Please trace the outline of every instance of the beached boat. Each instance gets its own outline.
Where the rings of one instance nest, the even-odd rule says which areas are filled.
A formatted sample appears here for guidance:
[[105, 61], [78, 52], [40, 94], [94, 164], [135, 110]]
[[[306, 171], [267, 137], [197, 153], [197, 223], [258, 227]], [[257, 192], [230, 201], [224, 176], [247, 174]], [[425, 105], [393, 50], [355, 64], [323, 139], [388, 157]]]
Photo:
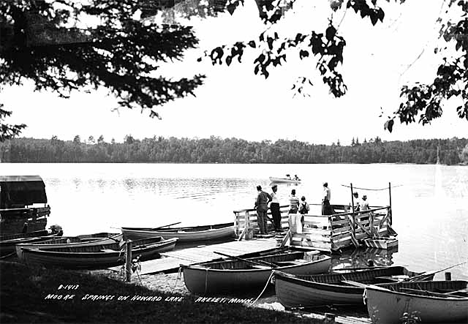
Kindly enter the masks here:
[[[360, 305], [364, 306], [362, 296], [364, 291], [364, 287], [350, 284], [345, 282], [357, 282], [363, 284], [380, 284], [394, 282], [398, 280], [408, 279], [421, 274], [410, 271], [403, 267], [395, 266], [393, 267], [379, 268], [367, 270], [358, 270], [347, 272], [318, 275], [298, 275], [294, 276], [280, 271], [274, 271], [275, 285], [275, 290], [278, 301], [285, 307], [290, 308], [305, 307], [303, 308], [319, 307], [327, 305]], [[417, 280], [431, 280], [435, 274], [429, 274], [426, 276], [420, 276]]]
[[405, 282], [387, 287], [368, 286], [365, 290], [365, 300], [370, 318], [376, 323], [401, 323], [405, 313], [412, 317], [416, 315], [421, 319], [416, 322], [429, 323], [468, 323], [468, 281], [452, 281]]
[[255, 289], [260, 289], [266, 286], [274, 269], [283, 271], [287, 273], [300, 274], [306, 274], [323, 273], [328, 271], [331, 263], [331, 257], [326, 255], [295, 250], [288, 250], [278, 253], [244, 257], [232, 257], [228, 259], [200, 263], [187, 266], [183, 266], [183, 275], [186, 286], [191, 293], [199, 295], [209, 295], [224, 294]]
[[95, 245], [110, 244], [122, 241], [122, 233], [113, 233], [101, 232], [101, 233], [78, 235], [80, 236], [68, 236], [56, 237], [50, 238], [46, 240], [36, 241], [26, 243], [22, 243], [16, 244], [16, 253], [19, 259], [23, 259], [22, 249], [37, 248], [42, 250], [49, 249], [65, 247], [90, 246]]
[[[23, 248], [22, 251], [25, 262], [29, 264], [42, 264], [40, 265], [72, 269], [93, 269], [110, 267], [119, 265], [124, 263], [125, 241], [117, 242], [106, 244], [83, 246], [71, 246], [46, 249], [32, 248]], [[166, 240], [161, 237], [138, 240], [132, 242], [132, 259], [138, 258], [142, 261], [160, 257], [159, 253], [170, 251], [174, 249], [177, 239], [175, 238]]]
[[269, 177], [270, 181], [273, 183], [282, 183], [297, 184], [301, 183], [301, 181], [300, 179], [296, 179], [287, 177]]
[[191, 242], [204, 241], [217, 240], [225, 238], [234, 237], [235, 235], [233, 222], [225, 223], [210, 225], [206, 225], [187, 227], [165, 227], [153, 228], [129, 227], [122, 227], [121, 230], [124, 236], [124, 239], [137, 239], [155, 237], [161, 236], [167, 239], [172, 238], [179, 238], [179, 243], [186, 242]]
[[43, 241], [48, 240], [55, 237], [59, 237], [63, 232], [60, 230], [51, 229], [47, 230], [45, 229], [27, 233], [8, 234], [0, 236], [0, 255], [5, 256], [14, 255], [16, 246], [22, 243], [30, 243]]

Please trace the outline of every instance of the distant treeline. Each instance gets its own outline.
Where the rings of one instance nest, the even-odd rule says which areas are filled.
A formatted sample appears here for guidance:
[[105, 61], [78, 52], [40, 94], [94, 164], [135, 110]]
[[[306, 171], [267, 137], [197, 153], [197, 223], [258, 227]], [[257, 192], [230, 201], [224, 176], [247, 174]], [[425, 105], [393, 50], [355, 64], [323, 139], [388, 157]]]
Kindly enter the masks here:
[[233, 138], [222, 139], [214, 136], [204, 139], [171, 138], [156, 137], [139, 140], [127, 134], [123, 143], [105, 142], [102, 136], [96, 141], [91, 135], [85, 143], [77, 135], [73, 141], [60, 140], [55, 136], [49, 140], [45, 139], [20, 138], [0, 143], [0, 160], [4, 162], [53, 163], [199, 163], [354, 163], [399, 163], [436, 164], [438, 156], [441, 164], [454, 165], [468, 162], [468, 139], [439, 139], [384, 142], [378, 137], [361, 143], [354, 138], [351, 145], [343, 146], [338, 143], [330, 145], [317, 145], [295, 140], [262, 141], [256, 142]]

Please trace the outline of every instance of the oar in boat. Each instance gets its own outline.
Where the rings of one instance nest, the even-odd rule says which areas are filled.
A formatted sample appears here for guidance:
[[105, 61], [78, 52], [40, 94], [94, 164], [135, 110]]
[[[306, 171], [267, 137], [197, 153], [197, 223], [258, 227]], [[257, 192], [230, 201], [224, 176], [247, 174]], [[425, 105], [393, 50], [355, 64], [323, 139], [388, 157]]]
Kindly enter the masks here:
[[409, 279], [409, 281], [415, 281], [421, 278], [427, 277], [428, 276], [432, 276], [438, 273], [452, 268], [463, 264], [468, 263], [468, 260], [445, 268], [439, 270], [427, 272], [414, 276]]
[[343, 272], [347, 272], [364, 270], [368, 270], [383, 269], [391, 267], [389, 266], [371, 266], [367, 267], [362, 267], [346, 268], [332, 269], [332, 272], [337, 272], [335, 273]]
[[366, 288], [367, 285], [359, 282], [348, 280], [342, 280], [341, 282], [352, 286], [362, 288]]
[[156, 230], [161, 229], [167, 227], [168, 227], [179, 224], [182, 222], [177, 222], [175, 223], [174, 223], [166, 225], [160, 226], [155, 228], [151, 228], [151, 230]]
[[230, 255], [215, 251], [212, 251], [216, 254], [220, 255], [241, 261], [243, 261], [248, 263], [252, 263], [252, 264], [265, 266], [265, 265], [273, 268], [277, 268], [278, 266], [272, 263], [266, 261], [260, 260], [252, 260], [246, 259], [236, 256], [234, 256]]

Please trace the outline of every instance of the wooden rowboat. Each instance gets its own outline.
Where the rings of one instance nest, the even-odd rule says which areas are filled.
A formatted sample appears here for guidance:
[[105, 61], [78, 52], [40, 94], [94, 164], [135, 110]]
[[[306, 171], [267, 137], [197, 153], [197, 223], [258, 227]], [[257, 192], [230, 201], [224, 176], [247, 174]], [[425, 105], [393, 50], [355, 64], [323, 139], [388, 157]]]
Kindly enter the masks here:
[[63, 233], [45, 229], [44, 230], [40, 230], [32, 232], [26, 233], [19, 233], [2, 235], [0, 239], [0, 255], [3, 256], [14, 254], [15, 250], [17, 244], [23, 243], [27, 243], [38, 242], [50, 239], [59, 236]]
[[188, 227], [171, 227], [152, 229], [153, 228], [130, 227], [122, 227], [121, 229], [125, 239], [138, 239], [162, 236], [167, 239], [172, 238], [178, 238], [180, 242], [187, 242], [206, 241], [215, 240], [232, 237], [235, 235], [233, 222], [225, 223], [211, 225], [207, 225]]
[[[287, 308], [295, 308], [302, 307], [306, 308], [319, 307], [327, 305], [360, 305], [364, 306], [362, 297], [364, 290], [363, 285], [357, 286], [348, 283], [351, 282], [357, 282], [363, 284], [380, 284], [394, 282], [401, 279], [413, 277], [421, 274], [409, 271], [403, 267], [396, 266], [394, 267], [380, 268], [368, 270], [360, 270], [348, 272], [318, 275], [295, 275], [295, 276], [278, 271], [274, 271], [275, 290], [278, 301]], [[435, 274], [430, 274], [425, 277], [417, 277], [421, 280], [431, 280]]]
[[199, 295], [214, 295], [235, 293], [241, 291], [243, 292], [254, 289], [260, 289], [268, 284], [273, 269], [281, 270], [287, 273], [300, 274], [305, 274], [322, 273], [327, 272], [331, 264], [331, 257], [326, 255], [295, 250], [291, 250], [281, 253], [271, 254], [241, 258], [237, 257], [233, 259], [205, 262], [187, 266], [183, 266], [183, 275], [186, 286], [191, 293]]
[[369, 315], [373, 322], [380, 323], [401, 323], [405, 312], [411, 316], [417, 315], [422, 323], [468, 323], [468, 282], [464, 281], [428, 281], [426, 282], [407, 282], [387, 287], [368, 286], [365, 290], [365, 298]]
[[[22, 251], [25, 262], [29, 264], [42, 264], [40, 265], [72, 269], [96, 269], [116, 266], [124, 263], [125, 242], [115, 243], [94, 245], [86, 246], [70, 246], [46, 249], [32, 248], [23, 248]], [[159, 253], [173, 250], [177, 240], [176, 238], [166, 240], [161, 237], [138, 240], [132, 242], [132, 258], [138, 258], [142, 261], [160, 257]]]
[[67, 247], [91, 246], [94, 245], [111, 244], [122, 241], [122, 233], [106, 233], [102, 233], [88, 234], [76, 236], [68, 236], [56, 237], [50, 238], [46, 240], [24, 243], [16, 244], [16, 253], [19, 259], [23, 259], [23, 249], [36, 248], [43, 250], [56, 248]]

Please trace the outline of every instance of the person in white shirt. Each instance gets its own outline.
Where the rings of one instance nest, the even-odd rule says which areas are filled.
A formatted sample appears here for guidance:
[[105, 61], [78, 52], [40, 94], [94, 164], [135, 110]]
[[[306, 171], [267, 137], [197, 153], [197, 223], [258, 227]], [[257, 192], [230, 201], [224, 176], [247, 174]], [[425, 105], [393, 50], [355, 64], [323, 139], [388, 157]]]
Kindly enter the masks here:
[[370, 209], [369, 204], [367, 201], [367, 195], [363, 195], [362, 198], [362, 200], [360, 204], [360, 209], [361, 211], [365, 211]]
[[272, 199], [270, 204], [270, 208], [273, 220], [274, 225], [274, 229], [277, 233], [278, 232], [282, 231], [281, 220], [280, 204], [277, 195], [277, 185], [273, 185], [272, 187], [272, 191], [271, 195]]
[[322, 205], [322, 215], [332, 215], [333, 213], [333, 209], [330, 203], [331, 197], [331, 191], [329, 187], [327, 182], [326, 181], [323, 185]]

